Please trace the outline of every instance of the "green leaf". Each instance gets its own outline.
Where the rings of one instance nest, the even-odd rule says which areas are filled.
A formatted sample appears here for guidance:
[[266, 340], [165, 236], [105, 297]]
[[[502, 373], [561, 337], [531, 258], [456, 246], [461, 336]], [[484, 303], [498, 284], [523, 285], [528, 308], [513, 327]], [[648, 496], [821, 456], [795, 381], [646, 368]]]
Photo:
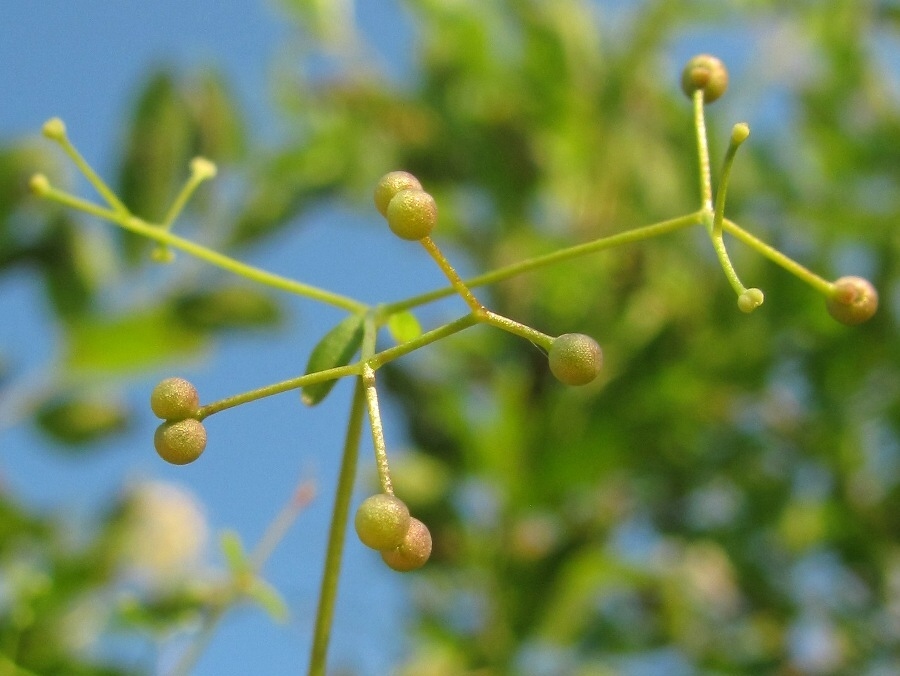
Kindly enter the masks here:
[[273, 620], [284, 623], [288, 617], [288, 610], [287, 605], [279, 593], [270, 585], [259, 578], [255, 578], [252, 584], [247, 591], [248, 596], [257, 602], [269, 615]]
[[277, 325], [281, 317], [280, 307], [267, 293], [246, 286], [230, 285], [211, 290], [187, 293], [176, 298], [173, 303], [173, 311], [181, 323], [187, 327], [201, 331], [217, 330], [237, 328], [254, 328], [271, 327]]
[[116, 399], [94, 394], [80, 395], [56, 396], [44, 403], [36, 413], [36, 422], [42, 431], [59, 442], [69, 445], [84, 445], [104, 437], [121, 431], [127, 427], [129, 419], [129, 411]]
[[392, 314], [388, 321], [387, 327], [392, 336], [397, 343], [404, 343], [418, 338], [422, 332], [420, 324], [414, 314], [410, 310]]
[[164, 309], [159, 307], [122, 316], [106, 317], [86, 317], [71, 325], [68, 332], [65, 359], [65, 366], [77, 371], [109, 373], [128, 373], [158, 365], [173, 359], [196, 354], [206, 343], [203, 335], [185, 328]]
[[220, 537], [220, 545], [227, 562], [229, 568], [233, 574], [238, 575], [249, 571], [252, 567], [239, 535], [234, 530], [224, 530]]
[[[307, 374], [346, 365], [357, 351], [361, 343], [363, 335], [364, 313], [349, 315], [329, 331], [312, 350], [305, 372]], [[333, 379], [303, 387], [301, 396], [304, 404], [312, 406], [322, 401], [336, 384], [337, 380]]]

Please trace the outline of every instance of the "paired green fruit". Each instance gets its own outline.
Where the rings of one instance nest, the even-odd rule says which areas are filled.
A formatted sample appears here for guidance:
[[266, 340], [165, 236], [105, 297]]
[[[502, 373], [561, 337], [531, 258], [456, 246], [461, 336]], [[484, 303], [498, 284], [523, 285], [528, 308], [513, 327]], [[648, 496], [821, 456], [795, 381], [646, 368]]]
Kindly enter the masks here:
[[866, 321], [872, 317], [877, 310], [879, 301], [877, 291], [869, 281], [863, 278], [854, 276], [846, 276], [835, 281], [833, 293], [826, 300], [826, 306], [829, 313], [836, 320], [846, 325], [856, 325]]
[[381, 493], [366, 498], [359, 507], [356, 513], [354, 523], [356, 531], [361, 542], [372, 549], [379, 550], [389, 550], [397, 547], [404, 541], [410, 526], [411, 517], [408, 509], [404, 502], [392, 495]]
[[151, 393], [150, 402], [151, 408], [156, 416], [164, 420], [182, 420], [195, 416], [199, 408], [199, 395], [193, 384], [183, 378], [173, 377], [163, 380], [155, 386]]
[[416, 518], [411, 518], [408, 529], [400, 544], [395, 548], [381, 551], [382, 558], [387, 565], [394, 570], [401, 572], [406, 572], [417, 569], [424, 565], [429, 558], [432, 550], [432, 540], [430, 532], [426, 525]]
[[400, 191], [393, 196], [387, 207], [386, 216], [390, 229], [400, 238], [412, 241], [420, 240], [430, 235], [437, 221], [437, 207], [434, 198], [428, 193], [421, 190], [409, 189]]
[[173, 464], [182, 465], [195, 461], [204, 451], [207, 441], [207, 435], [204, 425], [199, 421], [193, 418], [188, 418], [183, 420], [169, 421], [160, 424], [154, 435], [154, 445], [160, 457]]
[[550, 370], [556, 378], [565, 384], [578, 386], [590, 383], [598, 376], [602, 368], [603, 360], [602, 350], [598, 343], [591, 337], [583, 334], [563, 334], [555, 339], [551, 345], [548, 355]]
[[715, 57], [707, 54], [703, 54], [692, 57], [688, 62], [682, 72], [681, 83], [682, 89], [690, 99], [696, 90], [703, 90], [705, 103], [710, 103], [721, 97], [728, 88], [728, 71], [722, 61]]
[[374, 201], [377, 209], [383, 216], [387, 217], [387, 211], [389, 203], [396, 194], [404, 190], [422, 190], [422, 185], [415, 176], [405, 171], [394, 171], [386, 174], [379, 180], [374, 193]]

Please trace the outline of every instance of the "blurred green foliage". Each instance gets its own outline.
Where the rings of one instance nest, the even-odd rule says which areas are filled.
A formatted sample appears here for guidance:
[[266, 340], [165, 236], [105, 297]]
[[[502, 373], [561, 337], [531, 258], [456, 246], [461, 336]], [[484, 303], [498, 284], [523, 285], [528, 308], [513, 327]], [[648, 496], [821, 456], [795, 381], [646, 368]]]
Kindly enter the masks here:
[[[620, 15], [587, 0], [406, 1], [416, 47], [407, 74], [398, 82], [379, 72], [361, 35], [336, 21], [343, 3], [283, 0], [297, 26], [298, 68], [278, 72], [278, 94], [289, 132], [274, 152], [254, 146], [220, 77], [151, 73], [135, 107], [121, 163], [120, 192], [139, 215], [158, 219], [194, 153], [235, 164], [244, 179], [241, 196], [214, 194], [193, 205], [196, 222], [232, 203], [214, 243], [227, 251], [280, 233], [326, 197], [367, 207], [371, 188], [383, 172], [401, 168], [415, 173], [441, 206], [440, 234], [483, 270], [696, 209], [697, 184], [689, 105], [678, 88], [672, 46], [692, 34], [754, 35], [764, 55], [734, 70], [730, 94], [761, 80], [786, 87], [777, 124], [755, 131], [738, 160], [729, 196], [729, 216], [824, 275], [866, 274], [882, 293], [882, 308], [871, 322], [851, 330], [832, 322], [815, 292], [770, 263], [732, 246], [743, 279], [766, 290], [766, 305], [751, 316], [741, 315], [705, 239], [684, 234], [579, 260], [478, 291], [492, 309], [553, 334], [576, 331], [594, 335], [604, 347], [607, 367], [599, 382], [582, 389], [563, 388], [550, 377], [543, 354], [521, 340], [479, 327], [429, 348], [439, 355], [426, 370], [401, 361], [381, 377], [406, 415], [415, 451], [395, 459], [397, 492], [431, 529], [436, 551], [414, 584], [413, 650], [402, 674], [628, 674], [653, 663], [665, 673], [884, 674], [900, 672], [900, 345], [897, 339], [897, 295], [900, 260], [900, 101], [896, 73], [899, 14], [891, 2], [836, 0], [820, 3], [650, 1]], [[186, 280], [152, 307], [106, 308], [99, 292], [112, 278], [85, 275], [74, 216], [35, 210], [22, 189], [29, 174], [48, 165], [41, 152], [18, 144], [0, 152], [0, 273], [22, 265], [39, 270], [67, 346], [65, 378], [128, 377], [144, 366], [195, 354], [220, 330], [272, 325], [279, 311], [264, 295]], [[102, 414], [88, 428], [64, 421], [73, 407], [97, 404], [64, 399], [62, 389], [34, 413], [55, 438], [80, 442], [126, 423], [123, 415]], [[0, 566], [8, 572], [18, 539], [52, 542], [47, 526], [9, 504], [0, 531]], [[141, 275], [140, 246], [108, 240], [106, 246]], [[92, 349], [96, 332], [120, 334], [122, 352]], [[9, 604], [0, 607], [3, 637], [16, 633]], [[333, 65], [328, 76], [313, 75], [307, 64], [322, 58]], [[714, 131], [739, 120], [721, 120], [719, 102], [709, 112]], [[42, 666], [19, 650], [16, 664], [42, 674]], [[85, 664], [67, 673], [113, 673]]]

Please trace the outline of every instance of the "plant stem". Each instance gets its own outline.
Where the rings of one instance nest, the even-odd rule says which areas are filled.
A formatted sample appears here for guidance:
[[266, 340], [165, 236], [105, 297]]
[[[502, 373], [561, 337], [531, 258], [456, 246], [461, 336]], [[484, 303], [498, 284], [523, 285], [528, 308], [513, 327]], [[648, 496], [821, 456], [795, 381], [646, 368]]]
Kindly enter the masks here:
[[181, 250], [190, 255], [245, 278], [280, 290], [292, 293], [353, 312], [359, 312], [368, 310], [367, 305], [353, 299], [265, 271], [240, 262], [230, 257], [176, 235], [157, 225], [150, 224], [136, 217], [130, 217], [52, 188], [43, 195], [46, 198], [69, 207], [74, 208], [112, 222], [127, 230], [163, 244]]
[[528, 326], [511, 319], [488, 310], [485, 314], [483, 322], [496, 327], [513, 334], [524, 338], [548, 352], [553, 341], [553, 337], [547, 335]]
[[[569, 247], [521, 261], [463, 281], [465, 285], [470, 288], [492, 284], [527, 272], [614, 247], [647, 239], [679, 230], [700, 223], [702, 211], [698, 211], [685, 215]], [[453, 286], [443, 288], [383, 306], [383, 311], [386, 315], [426, 304], [453, 294], [456, 290]]]
[[70, 141], [66, 135], [53, 138], [61, 147], [91, 184], [110, 206], [116, 214], [124, 216], [130, 215], [130, 211], [124, 204], [95, 172], [89, 164]]
[[470, 314], [426, 333], [413, 340], [375, 354], [367, 360], [361, 360], [356, 363], [304, 375], [231, 396], [203, 406], [198, 411], [197, 418], [201, 421], [214, 414], [236, 406], [319, 382], [350, 376], [362, 375], [365, 364], [376, 370], [381, 366], [424, 346], [477, 324], [479, 320]]
[[722, 221], [723, 229], [781, 267], [787, 270], [805, 282], [824, 295], [828, 296], [834, 293], [834, 284], [814, 273], [807, 268], [745, 230], [737, 224], [727, 218]]
[[343, 547], [354, 483], [366, 401], [364, 385], [361, 378], [357, 380], [353, 396], [347, 430], [329, 534], [325, 564], [321, 586], [312, 648], [308, 672], [309, 676], [326, 676], [327, 653], [337, 595]]
[[702, 209], [708, 211], [713, 210], [711, 171], [704, 109], [704, 94], [701, 87], [694, 91], [692, 98], [694, 113], [694, 123], [696, 134], [700, 176], [700, 185]]
[[420, 239], [420, 243], [437, 263], [445, 275], [449, 280], [454, 290], [460, 295], [470, 308], [476, 315], [484, 312], [485, 308], [475, 297], [443, 254], [430, 236]]

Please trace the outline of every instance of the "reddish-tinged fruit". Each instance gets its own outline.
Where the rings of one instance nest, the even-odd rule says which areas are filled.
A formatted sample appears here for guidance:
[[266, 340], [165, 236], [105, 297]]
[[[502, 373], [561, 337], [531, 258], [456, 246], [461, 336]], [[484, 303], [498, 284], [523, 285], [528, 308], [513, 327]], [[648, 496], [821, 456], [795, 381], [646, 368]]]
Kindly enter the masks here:
[[836, 320], [846, 325], [856, 325], [866, 321], [874, 315], [878, 307], [878, 292], [869, 281], [863, 278], [854, 276], [846, 276], [835, 281], [833, 293], [826, 299], [826, 306], [829, 313]]
[[426, 525], [416, 518], [411, 518], [408, 530], [401, 544], [396, 548], [380, 552], [382, 558], [389, 567], [400, 572], [406, 572], [417, 569], [424, 565], [430, 557], [432, 546], [432, 540], [430, 532]]

